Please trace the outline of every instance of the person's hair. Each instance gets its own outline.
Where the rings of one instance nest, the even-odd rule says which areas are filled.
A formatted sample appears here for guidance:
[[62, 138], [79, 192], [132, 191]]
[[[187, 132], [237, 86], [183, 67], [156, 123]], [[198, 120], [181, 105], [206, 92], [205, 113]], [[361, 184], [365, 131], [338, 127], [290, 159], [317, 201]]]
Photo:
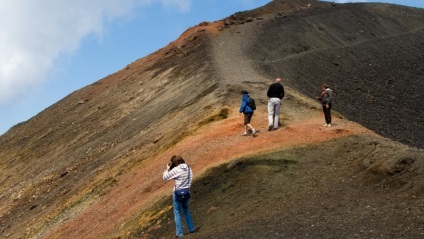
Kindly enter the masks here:
[[321, 86], [324, 87], [325, 89], [329, 88], [329, 85], [327, 83], [325, 83]]
[[174, 167], [179, 165], [180, 164], [185, 163], [184, 159], [181, 156], [175, 155], [173, 157], [172, 155], [170, 162], [171, 160], [171, 162]]

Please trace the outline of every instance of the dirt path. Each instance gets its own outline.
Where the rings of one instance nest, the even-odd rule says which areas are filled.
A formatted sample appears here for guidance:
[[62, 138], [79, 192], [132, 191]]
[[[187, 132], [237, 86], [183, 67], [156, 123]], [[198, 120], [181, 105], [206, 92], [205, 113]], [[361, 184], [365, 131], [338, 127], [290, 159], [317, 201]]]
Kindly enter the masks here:
[[221, 78], [224, 79], [227, 84], [241, 83], [245, 81], [253, 81], [262, 82], [267, 80], [264, 76], [260, 75], [255, 69], [255, 65], [246, 57], [244, 52], [248, 51], [249, 43], [253, 41], [251, 32], [255, 29], [241, 25], [236, 27], [233, 26], [220, 33], [217, 37], [211, 37], [212, 41], [212, 52]]
[[[227, 119], [207, 125], [155, 158], [144, 161], [122, 176], [111, 191], [83, 213], [65, 223], [54, 230], [43, 238], [103, 238], [113, 233], [121, 235], [126, 233], [119, 231], [120, 225], [124, 225], [127, 221], [162, 198], [168, 196], [172, 187], [171, 182], [163, 183], [161, 176], [166, 164], [174, 153], [183, 156], [193, 168], [196, 179], [209, 168], [232, 160], [240, 157], [267, 152], [278, 149], [293, 147], [297, 145], [310, 144], [348, 136], [355, 134], [373, 134], [372, 132], [355, 123], [346, 120], [340, 117], [335, 117], [334, 126], [330, 128], [322, 127], [323, 119], [318, 103], [294, 92], [287, 88], [287, 96], [282, 107], [283, 127], [278, 130], [267, 132], [267, 116], [266, 105], [260, 104], [253, 118], [252, 125], [260, 131], [256, 137], [248, 136], [241, 136], [244, 127], [242, 123], [243, 119], [238, 113], [238, 104], [230, 104], [230, 115]], [[213, 38], [214, 45], [213, 52], [221, 78], [225, 79], [225, 84], [242, 84], [246, 80], [250, 82], [264, 81], [264, 77], [256, 72], [251, 62], [245, 57], [243, 52], [248, 46], [246, 42], [241, 40], [250, 37], [248, 32], [229, 30], [221, 37]], [[252, 90], [257, 94], [265, 94], [259, 90], [264, 86]], [[231, 34], [246, 34], [241, 37], [231, 38]]]
[[[210, 52], [217, 80], [223, 93], [229, 95], [225, 106], [231, 110], [227, 119], [205, 125], [182, 140], [161, 154], [143, 161], [121, 175], [106, 176], [98, 181], [116, 180], [113, 186], [104, 195], [83, 205], [79, 210], [64, 216], [60, 221], [46, 229], [46, 233], [35, 238], [125, 238], [143, 224], [143, 219], [139, 216], [162, 199], [169, 199], [172, 188], [172, 182], [163, 182], [162, 173], [171, 156], [177, 154], [183, 156], [192, 167], [195, 179], [201, 179], [202, 174], [212, 167], [243, 157], [288, 149], [296, 150], [298, 146], [324, 142], [360, 134], [379, 136], [358, 124], [349, 121], [334, 112], [334, 123], [332, 128], [321, 127], [324, 122], [319, 103], [298, 93], [286, 86], [286, 96], [282, 104], [283, 127], [276, 131], [267, 132], [266, 89], [276, 76], [267, 75], [258, 71], [258, 65], [265, 62], [253, 62], [246, 54], [260, 31], [261, 24], [256, 19], [247, 25], [231, 25], [222, 31], [209, 31], [212, 48]], [[272, 233], [266, 226], [275, 218], [274, 222], [287, 222], [286, 217], [293, 221], [289, 223], [276, 225], [274, 229], [283, 230], [288, 229], [303, 230], [301, 221], [317, 234], [332, 235], [331, 226], [349, 218], [346, 228], [351, 237], [361, 237], [349, 232], [357, 223], [368, 224], [361, 219], [368, 215], [379, 215], [371, 218], [378, 225], [380, 218], [394, 217], [391, 222], [400, 223], [394, 214], [401, 204], [406, 211], [403, 215], [409, 216], [409, 206], [401, 203], [402, 198], [391, 204], [388, 212], [386, 202], [394, 200], [390, 197], [378, 198], [378, 191], [363, 191], [360, 187], [352, 191], [352, 185], [344, 185], [346, 170], [342, 171], [345, 161], [339, 160], [327, 161], [315, 158], [318, 150], [311, 152], [313, 162], [301, 162], [298, 170], [292, 173], [298, 181], [274, 180], [289, 190], [278, 196], [288, 198], [291, 205], [285, 207], [275, 203], [275, 215], [265, 214], [260, 233]], [[242, 136], [243, 128], [243, 119], [238, 113], [240, 89], [247, 89], [257, 100], [258, 108], [251, 124], [260, 131], [256, 137]], [[233, 215], [227, 215], [229, 211], [240, 205], [229, 204], [229, 208], [221, 210], [227, 220], [207, 218], [203, 220], [204, 226], [211, 222], [225, 223], [233, 219]], [[308, 220], [312, 218], [309, 212], [314, 212], [325, 231], [315, 230]], [[231, 224], [219, 227], [221, 235], [228, 233], [225, 229], [245, 230]], [[202, 231], [204, 238], [216, 238], [215, 229]], [[310, 210], [303, 210], [311, 197], [317, 204]], [[165, 218], [162, 213], [169, 213], [170, 205], [152, 216]], [[324, 185], [328, 189], [328, 194], [320, 192], [314, 183]], [[334, 216], [326, 219], [321, 217], [328, 214], [328, 210], [332, 211]], [[173, 226], [169, 226], [166, 236], [173, 234]], [[277, 77], [286, 78], [286, 72], [279, 72]], [[400, 167], [412, 161], [408, 159], [400, 162]], [[264, 205], [271, 205], [276, 198], [266, 201]], [[351, 212], [355, 220], [350, 221], [350, 215], [344, 216], [347, 212]], [[256, 201], [247, 201], [246, 206], [254, 205]], [[338, 189], [345, 193], [341, 199]], [[295, 230], [289, 238], [297, 237]], [[200, 214], [210, 210], [196, 210]], [[280, 44], [279, 39], [275, 37], [274, 43]], [[321, 207], [321, 202], [326, 202], [327, 207]], [[246, 220], [243, 214], [237, 220]], [[420, 203], [412, 209], [422, 208]], [[256, 225], [258, 221], [252, 221], [249, 225]], [[204, 204], [209, 203], [209, 198], [205, 198]], [[242, 191], [238, 191], [234, 194], [243, 195]], [[249, 238], [274, 238], [272, 237], [253, 237]], [[419, 211], [415, 216], [422, 218]], [[211, 201], [220, 201], [213, 197]], [[258, 171], [250, 171], [254, 175]], [[273, 34], [277, 31], [267, 31]], [[178, 44], [171, 49], [177, 49]]]
[[[285, 126], [278, 130], [270, 132], [266, 131], [267, 119], [265, 109], [255, 113], [253, 123], [260, 131], [256, 137], [248, 136], [240, 136], [243, 130], [242, 117], [234, 112], [228, 119], [214, 123], [197, 131], [194, 135], [188, 137], [158, 157], [144, 162], [122, 177], [114, 188], [104, 197], [84, 213], [59, 228], [55, 235], [59, 238], [80, 238], [83, 234], [85, 238], [101, 238], [107, 235], [128, 218], [132, 218], [134, 213], [142, 210], [161, 198], [168, 196], [172, 187], [171, 183], [163, 183], [161, 175], [170, 157], [175, 154], [182, 155], [192, 166], [196, 180], [204, 171], [213, 166], [230, 161], [239, 157], [271, 151], [275, 149], [287, 148], [299, 145], [321, 142], [354, 134], [374, 134], [359, 125], [342, 119], [336, 119], [333, 127], [329, 128], [322, 127], [322, 114], [317, 110], [312, 109], [293, 114], [293, 112], [284, 112], [292, 118], [285, 121]], [[287, 109], [293, 108], [287, 103]], [[51, 234], [45, 238], [52, 238]]]

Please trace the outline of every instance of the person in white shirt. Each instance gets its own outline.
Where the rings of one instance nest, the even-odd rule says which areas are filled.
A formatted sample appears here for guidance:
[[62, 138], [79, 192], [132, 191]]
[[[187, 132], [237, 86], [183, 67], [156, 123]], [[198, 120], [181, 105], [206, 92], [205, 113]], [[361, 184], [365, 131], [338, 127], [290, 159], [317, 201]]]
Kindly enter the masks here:
[[181, 212], [183, 210], [188, 230], [191, 233], [195, 232], [195, 229], [191, 215], [189, 211], [188, 204], [190, 197], [190, 189], [192, 181], [193, 176], [191, 168], [187, 165], [182, 157], [177, 155], [171, 156], [171, 162], [167, 165], [167, 169], [163, 173], [163, 180], [169, 180], [174, 179], [175, 185], [173, 191], [173, 203], [174, 213], [176, 228], [176, 237], [182, 237], [184, 233], [183, 232], [182, 221], [181, 216]]

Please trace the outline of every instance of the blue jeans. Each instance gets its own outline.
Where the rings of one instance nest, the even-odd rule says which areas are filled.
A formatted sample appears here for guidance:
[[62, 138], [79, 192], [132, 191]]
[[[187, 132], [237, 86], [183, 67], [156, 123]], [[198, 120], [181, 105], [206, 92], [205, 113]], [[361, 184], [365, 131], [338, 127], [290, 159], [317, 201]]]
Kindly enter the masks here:
[[193, 224], [192, 218], [188, 208], [188, 201], [190, 200], [186, 200], [180, 201], [176, 200], [175, 193], [173, 193], [173, 203], [174, 213], [176, 228], [176, 235], [180, 237], [181, 236], [183, 236], [183, 231], [181, 215], [181, 211], [185, 212], [184, 213], [185, 218], [188, 230], [191, 232], [194, 232], [195, 228]]

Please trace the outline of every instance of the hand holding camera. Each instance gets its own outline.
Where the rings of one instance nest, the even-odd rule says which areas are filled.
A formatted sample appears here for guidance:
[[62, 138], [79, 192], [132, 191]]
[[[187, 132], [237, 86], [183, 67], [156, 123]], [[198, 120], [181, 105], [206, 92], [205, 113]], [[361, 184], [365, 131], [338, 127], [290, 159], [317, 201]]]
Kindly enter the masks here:
[[173, 162], [169, 162], [167, 165], [167, 170], [169, 171], [171, 170], [176, 166], [171, 163]]

